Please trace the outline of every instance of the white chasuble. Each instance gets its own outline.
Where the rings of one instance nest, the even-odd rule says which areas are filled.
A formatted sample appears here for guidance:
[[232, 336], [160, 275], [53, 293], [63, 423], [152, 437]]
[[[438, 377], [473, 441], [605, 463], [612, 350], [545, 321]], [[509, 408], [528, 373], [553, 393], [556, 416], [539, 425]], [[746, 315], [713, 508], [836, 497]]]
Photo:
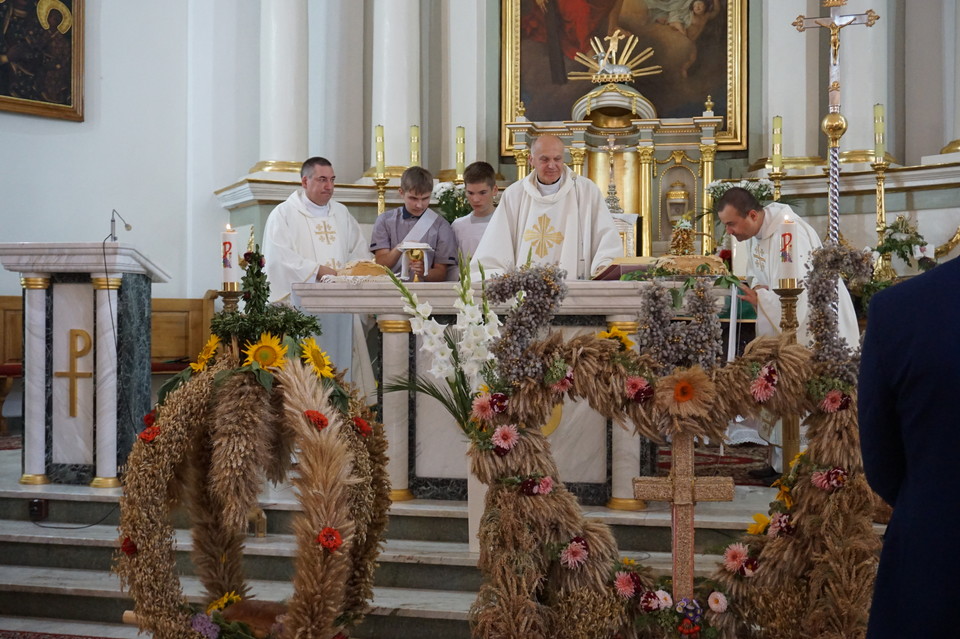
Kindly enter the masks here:
[[557, 264], [567, 271], [567, 278], [588, 279], [601, 271], [623, 253], [621, 240], [599, 188], [591, 181], [565, 168], [558, 192], [543, 196], [537, 187], [535, 172], [507, 188], [477, 248], [471, 264], [471, 270], [478, 274], [481, 263], [488, 275], [501, 274], [527, 262], [529, 256], [531, 263]]
[[[352, 261], [373, 259], [357, 221], [342, 204], [331, 200], [329, 204], [329, 215], [315, 217], [306, 203], [302, 189], [298, 189], [287, 200], [276, 207], [269, 216], [264, 229], [263, 248], [266, 272], [270, 287], [270, 301], [299, 306], [299, 299], [290, 291], [293, 283], [315, 282], [319, 266], [324, 265], [337, 269]], [[346, 379], [353, 382], [368, 399], [375, 401], [376, 389], [369, 353], [359, 314], [340, 313], [336, 314], [318, 314], [322, 332], [317, 338], [318, 343], [339, 370], [347, 369]]]
[[[778, 335], [781, 314], [780, 297], [771, 289], [778, 288], [781, 275], [780, 246], [780, 224], [787, 218], [797, 223], [794, 240], [795, 261], [803, 267], [802, 276], [806, 277], [809, 270], [810, 251], [823, 245], [814, 229], [786, 205], [774, 202], [765, 207], [764, 220], [757, 235], [746, 242], [748, 252], [747, 267], [747, 276], [752, 278], [752, 286], [762, 285], [770, 288], [758, 290], [757, 323], [757, 336]], [[859, 347], [859, 329], [849, 293], [838, 276], [837, 280], [838, 296], [838, 328], [840, 334], [851, 348]], [[797, 341], [809, 347], [812, 343], [812, 337], [808, 331], [807, 320], [809, 312], [806, 289], [799, 296], [796, 309], [798, 324]]]

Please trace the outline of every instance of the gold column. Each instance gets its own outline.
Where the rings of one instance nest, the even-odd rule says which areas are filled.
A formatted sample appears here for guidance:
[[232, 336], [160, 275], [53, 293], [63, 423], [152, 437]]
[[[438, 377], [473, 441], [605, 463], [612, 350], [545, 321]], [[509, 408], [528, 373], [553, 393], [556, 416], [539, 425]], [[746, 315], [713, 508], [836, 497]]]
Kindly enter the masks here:
[[714, 170], [716, 151], [716, 146], [700, 144], [701, 161], [702, 187], [703, 188], [702, 199], [705, 211], [702, 220], [702, 253], [709, 256], [714, 252], [715, 246], [714, 228], [715, 220], [712, 200], [707, 191], [707, 185], [714, 180]]
[[587, 151], [586, 148], [580, 147], [572, 147], [568, 150], [570, 151], [572, 169], [577, 175], [582, 176], [583, 174], [583, 166]]
[[518, 181], [524, 179], [528, 174], [529, 165], [528, 162], [530, 155], [529, 149], [515, 149], [515, 158], [517, 169], [517, 177]]
[[652, 184], [654, 147], [650, 146], [641, 146], [637, 151], [640, 159], [639, 182], [639, 210], [641, 218], [641, 256], [652, 256], [652, 203], [653, 191]]

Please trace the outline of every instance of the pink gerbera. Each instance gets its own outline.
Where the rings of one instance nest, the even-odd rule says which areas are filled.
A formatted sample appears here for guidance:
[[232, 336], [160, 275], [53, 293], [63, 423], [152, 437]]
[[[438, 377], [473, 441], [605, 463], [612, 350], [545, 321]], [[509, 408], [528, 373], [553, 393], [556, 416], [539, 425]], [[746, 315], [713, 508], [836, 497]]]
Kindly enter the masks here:
[[564, 377], [558, 381], [554, 383], [551, 387], [554, 392], [561, 394], [566, 392], [572, 388], [573, 384], [573, 375], [572, 368], [568, 368]]
[[615, 588], [619, 596], [627, 600], [635, 595], [635, 583], [629, 572], [622, 571], [618, 571], [615, 576], [614, 583]]
[[636, 376], [628, 376], [625, 382], [625, 392], [627, 396], [632, 399], [640, 389], [644, 387], [647, 383], [644, 378]]
[[554, 482], [553, 478], [549, 476], [544, 476], [546, 477], [541, 478], [538, 487], [538, 494], [542, 495], [546, 495], [551, 493], [554, 486]]
[[560, 561], [563, 566], [570, 569], [577, 568], [585, 564], [588, 556], [588, 552], [585, 545], [577, 541], [571, 541], [563, 550], [560, 555]]
[[509, 425], [498, 426], [495, 430], [491, 438], [492, 443], [497, 447], [509, 451], [518, 443], [520, 437], [517, 427], [513, 424]]
[[750, 386], [750, 391], [754, 399], [759, 403], [763, 403], [770, 399], [775, 394], [775, 385], [769, 381], [767, 377], [759, 376], [753, 380]]
[[839, 410], [843, 400], [843, 393], [840, 391], [835, 389], [827, 392], [826, 394], [820, 403], [820, 408], [827, 413], [834, 413]]
[[472, 415], [479, 420], [484, 420], [492, 418], [495, 413], [492, 406], [491, 397], [490, 393], [482, 393], [475, 397], [472, 404]]
[[814, 471], [811, 476], [811, 483], [818, 488], [828, 491], [832, 488], [830, 480], [826, 471]]
[[725, 569], [734, 573], [739, 571], [748, 557], [748, 549], [743, 543], [733, 543], [726, 548], [723, 557], [723, 564]]

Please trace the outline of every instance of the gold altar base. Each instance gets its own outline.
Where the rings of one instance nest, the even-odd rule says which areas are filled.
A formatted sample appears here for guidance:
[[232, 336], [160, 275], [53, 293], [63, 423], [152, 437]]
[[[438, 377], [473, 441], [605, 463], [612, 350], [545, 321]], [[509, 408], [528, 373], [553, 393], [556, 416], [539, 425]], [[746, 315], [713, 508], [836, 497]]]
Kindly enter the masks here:
[[638, 499], [634, 499], [618, 498], [614, 497], [607, 502], [606, 507], [613, 510], [630, 511], [642, 511], [647, 509], [647, 504], [644, 500]]
[[91, 481], [90, 486], [94, 488], [117, 488], [121, 487], [121, 483], [117, 477], [96, 477]]
[[408, 489], [396, 489], [390, 491], [389, 496], [392, 502], [410, 501], [415, 499], [413, 493]]
[[40, 485], [49, 484], [50, 482], [49, 478], [44, 474], [23, 474], [19, 480], [19, 483], [30, 485]]
[[[873, 164], [876, 160], [874, 150], [851, 150], [840, 152], [840, 163], [845, 164], [858, 163]], [[887, 152], [884, 156], [884, 161], [888, 164], [896, 164], [896, 159]]]
[[299, 174], [302, 166], [302, 162], [272, 160], [266, 160], [256, 163], [249, 171], [249, 173], [268, 172], [276, 172], [295, 173]]

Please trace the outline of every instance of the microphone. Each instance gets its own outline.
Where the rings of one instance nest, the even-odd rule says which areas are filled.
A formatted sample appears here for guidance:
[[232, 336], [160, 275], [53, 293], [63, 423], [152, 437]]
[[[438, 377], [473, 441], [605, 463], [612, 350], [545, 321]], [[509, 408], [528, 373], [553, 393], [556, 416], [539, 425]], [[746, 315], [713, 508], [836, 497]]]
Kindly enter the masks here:
[[113, 209], [111, 216], [111, 226], [110, 231], [109, 240], [113, 242], [117, 241], [116, 230], [116, 218], [119, 217], [124, 223], [124, 231], [131, 231], [133, 227], [115, 210], [117, 209]]

